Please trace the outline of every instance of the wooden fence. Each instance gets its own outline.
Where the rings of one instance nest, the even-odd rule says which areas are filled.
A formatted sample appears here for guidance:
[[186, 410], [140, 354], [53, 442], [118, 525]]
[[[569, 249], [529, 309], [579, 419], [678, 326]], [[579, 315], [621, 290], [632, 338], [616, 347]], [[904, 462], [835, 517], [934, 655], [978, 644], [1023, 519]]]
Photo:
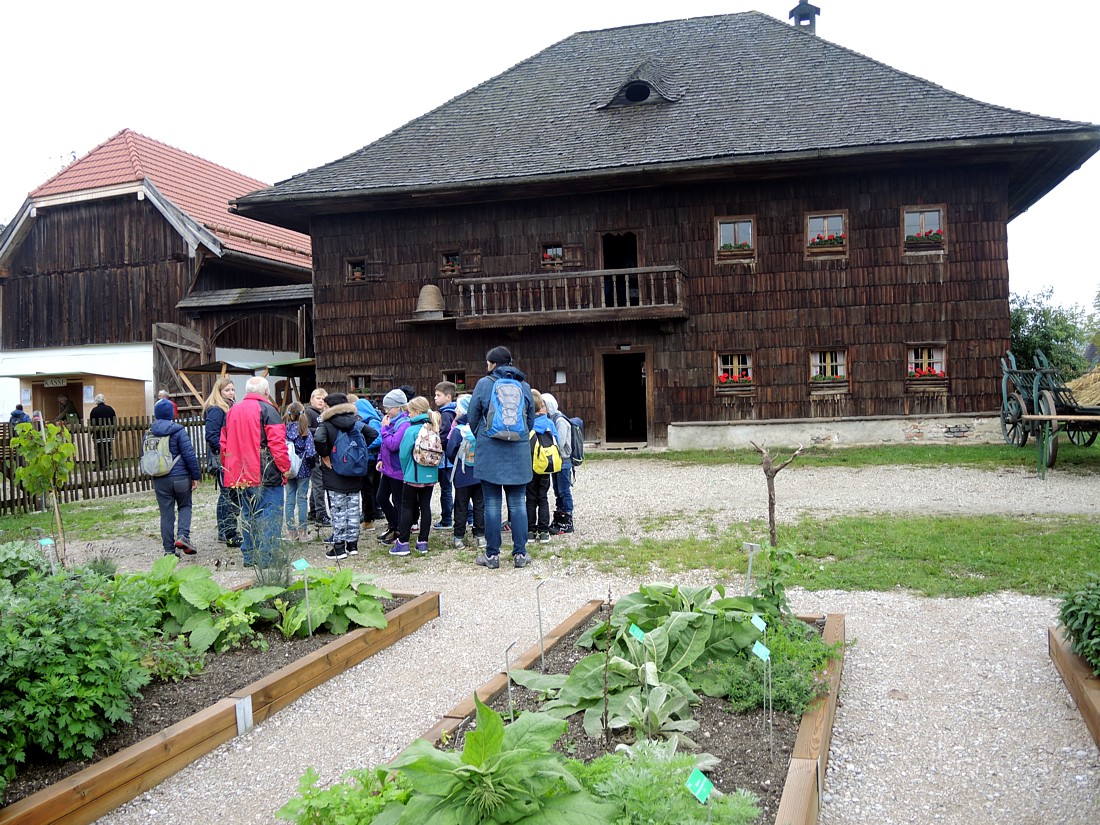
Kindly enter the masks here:
[[[116, 418], [114, 425], [102, 426], [85, 421], [67, 425], [77, 450], [75, 467], [59, 496], [62, 502], [96, 499], [152, 489], [152, 479], [140, 472], [139, 465], [143, 437], [153, 421], [152, 417]], [[15, 470], [18, 460], [10, 443], [14, 430], [11, 424], [0, 424], [0, 514], [38, 511], [45, 508], [42, 499], [30, 496], [15, 483]], [[187, 431], [203, 472], [206, 467], [206, 447], [203, 419], [195, 417], [179, 420]], [[97, 457], [97, 439], [101, 440], [100, 449], [109, 445], [109, 453]], [[104, 459], [105, 466], [101, 469], [99, 459]]]

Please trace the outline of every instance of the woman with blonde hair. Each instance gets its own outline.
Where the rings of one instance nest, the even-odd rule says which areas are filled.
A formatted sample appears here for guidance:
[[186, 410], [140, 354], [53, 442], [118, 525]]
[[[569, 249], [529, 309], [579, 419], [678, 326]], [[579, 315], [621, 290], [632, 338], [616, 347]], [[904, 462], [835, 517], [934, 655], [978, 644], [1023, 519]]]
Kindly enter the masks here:
[[286, 426], [286, 440], [289, 448], [300, 460], [298, 472], [289, 478], [285, 486], [285, 514], [289, 536], [291, 540], [305, 541], [308, 537], [308, 505], [311, 473], [317, 460], [317, 456], [313, 438], [309, 430], [309, 421], [302, 404], [296, 401], [288, 405], [283, 419]]
[[207, 446], [207, 472], [213, 475], [220, 490], [216, 510], [218, 541], [226, 543], [230, 547], [241, 547], [241, 541], [237, 518], [240, 512], [240, 503], [237, 491], [224, 485], [221, 471], [220, 452], [220, 436], [225, 424], [228, 411], [235, 401], [235, 387], [231, 379], [224, 377], [217, 380], [206, 401], [203, 412], [205, 424], [205, 439]]

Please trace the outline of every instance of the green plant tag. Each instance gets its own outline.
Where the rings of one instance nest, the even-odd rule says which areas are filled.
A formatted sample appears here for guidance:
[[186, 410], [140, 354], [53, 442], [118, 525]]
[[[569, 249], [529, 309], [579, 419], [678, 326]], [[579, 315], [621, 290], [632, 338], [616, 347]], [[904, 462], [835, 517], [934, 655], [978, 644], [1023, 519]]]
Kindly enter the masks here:
[[754, 614], [750, 620], [754, 627], [759, 631], [763, 633], [766, 629], [766, 624], [762, 618], [758, 615]]
[[48, 537], [44, 538], [38, 540], [38, 543], [43, 546], [49, 546], [54, 545], [54, 540]]
[[753, 646], [752, 653], [765, 662], [770, 658], [770, 650], [759, 641], [756, 641]]
[[640, 629], [636, 624], [631, 624], [629, 630], [630, 634], [640, 642], [644, 642], [645, 636], [645, 632]]
[[310, 566], [308, 562], [303, 557], [291, 563], [296, 570], [301, 571], [308, 569]]
[[712, 782], [696, 767], [688, 778], [685, 784], [690, 793], [697, 798], [699, 802], [705, 804], [714, 787]]

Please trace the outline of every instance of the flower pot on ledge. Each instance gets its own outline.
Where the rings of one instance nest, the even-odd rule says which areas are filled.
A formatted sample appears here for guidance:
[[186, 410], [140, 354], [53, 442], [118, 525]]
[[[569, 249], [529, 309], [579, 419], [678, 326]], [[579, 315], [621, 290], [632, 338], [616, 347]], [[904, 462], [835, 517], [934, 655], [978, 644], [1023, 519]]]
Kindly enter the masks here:
[[731, 396], [750, 397], [755, 394], [755, 386], [750, 382], [732, 382], [728, 383], [715, 385], [715, 394], [719, 396]]
[[716, 254], [716, 258], [719, 262], [751, 259], [755, 257], [755, 251], [752, 247], [745, 249], [719, 249]]
[[838, 244], [825, 244], [811, 245], [806, 248], [806, 253], [811, 256], [826, 255], [847, 255], [848, 252], [846, 243]]
[[923, 394], [946, 395], [948, 392], [948, 377], [914, 377], [910, 376], [905, 379], [905, 389], [906, 393], [915, 394]]
[[817, 379], [811, 380], [809, 385], [811, 395], [832, 395], [847, 394], [849, 391], [849, 386], [847, 378], [821, 380]]

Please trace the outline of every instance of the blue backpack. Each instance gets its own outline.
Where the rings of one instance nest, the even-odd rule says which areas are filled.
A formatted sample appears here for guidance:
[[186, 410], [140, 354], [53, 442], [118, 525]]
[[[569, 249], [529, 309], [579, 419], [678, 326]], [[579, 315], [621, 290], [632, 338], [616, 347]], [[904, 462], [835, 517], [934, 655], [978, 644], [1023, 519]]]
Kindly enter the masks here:
[[513, 378], [497, 378], [494, 383], [485, 420], [487, 436], [506, 441], [520, 441], [528, 438], [528, 431], [526, 421], [526, 400], [522, 384]]
[[571, 427], [571, 462], [574, 467], [582, 466], [584, 459], [584, 437], [583, 420], [578, 417], [573, 417], [569, 419]]
[[365, 476], [368, 470], [369, 462], [366, 442], [362, 432], [364, 425], [362, 421], [356, 421], [350, 431], [338, 431], [330, 457], [332, 468], [337, 474], [344, 476]]

